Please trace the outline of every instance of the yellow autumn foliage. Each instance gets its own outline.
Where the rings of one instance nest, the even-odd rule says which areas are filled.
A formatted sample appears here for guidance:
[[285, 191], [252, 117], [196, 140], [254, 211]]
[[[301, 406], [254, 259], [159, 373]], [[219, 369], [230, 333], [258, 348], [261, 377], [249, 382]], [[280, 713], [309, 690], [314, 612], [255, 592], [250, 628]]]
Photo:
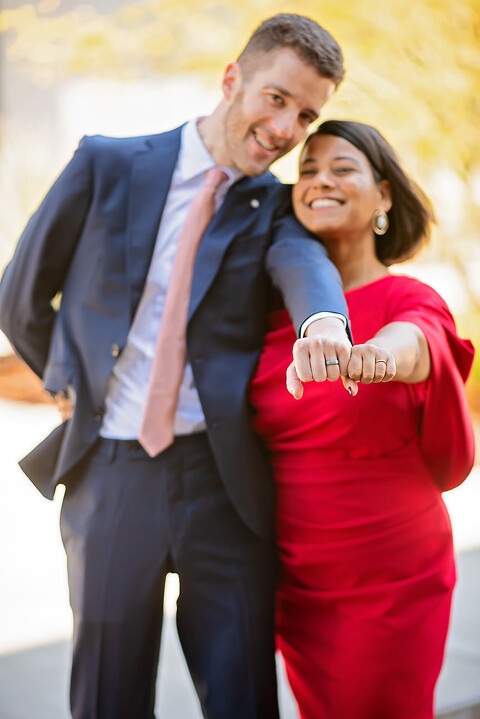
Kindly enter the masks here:
[[[425, 159], [443, 157], [458, 172], [464, 172], [480, 162], [480, 133], [476, 130], [480, 113], [480, 5], [478, 0], [419, 0], [414, 4], [396, 3], [386, 0], [352, 0], [343, 4], [336, 0], [303, 0], [301, 12], [316, 19], [333, 33], [345, 50], [347, 78], [328, 108], [328, 114], [362, 119], [394, 133], [397, 145]], [[217, 82], [222, 65], [237, 55], [252, 29], [263, 19], [277, 12], [299, 12], [298, 2], [276, 2], [272, 0], [249, 0], [222, 2], [191, 0], [151, 0], [113, 5], [114, 11], [102, 11], [102, 3], [79, 5], [63, 12], [61, 0], [43, 0], [0, 12], [0, 29], [5, 34], [6, 59], [43, 84], [77, 74], [130, 79], [186, 72], [200, 73], [211, 82]]]

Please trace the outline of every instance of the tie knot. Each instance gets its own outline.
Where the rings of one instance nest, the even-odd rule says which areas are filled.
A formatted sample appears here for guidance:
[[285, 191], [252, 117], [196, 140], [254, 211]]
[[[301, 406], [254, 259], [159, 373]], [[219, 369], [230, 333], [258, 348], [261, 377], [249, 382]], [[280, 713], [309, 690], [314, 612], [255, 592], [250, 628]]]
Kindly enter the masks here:
[[205, 189], [210, 190], [214, 192], [218, 189], [220, 185], [228, 179], [227, 174], [219, 167], [214, 167], [207, 170], [205, 178], [204, 187]]

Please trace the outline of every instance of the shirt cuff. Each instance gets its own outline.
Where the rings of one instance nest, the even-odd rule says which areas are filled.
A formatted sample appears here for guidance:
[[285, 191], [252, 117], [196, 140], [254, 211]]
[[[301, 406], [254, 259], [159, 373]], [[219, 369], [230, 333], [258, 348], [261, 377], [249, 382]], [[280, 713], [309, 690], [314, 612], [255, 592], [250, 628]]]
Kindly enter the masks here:
[[320, 312], [312, 315], [305, 320], [302, 324], [300, 328], [299, 337], [303, 338], [309, 325], [315, 321], [324, 318], [330, 317], [334, 317], [340, 319], [343, 323], [346, 330], [347, 328], [347, 321], [344, 315], [338, 313], [330, 312]]

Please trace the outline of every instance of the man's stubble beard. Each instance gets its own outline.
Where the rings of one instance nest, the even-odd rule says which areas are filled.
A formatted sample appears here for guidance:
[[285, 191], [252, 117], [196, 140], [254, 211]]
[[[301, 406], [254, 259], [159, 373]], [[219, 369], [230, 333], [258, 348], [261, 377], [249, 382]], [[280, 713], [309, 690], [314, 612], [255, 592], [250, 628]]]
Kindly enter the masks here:
[[[268, 169], [271, 163], [265, 164], [260, 167], [254, 159], [250, 157], [246, 148], [250, 134], [252, 130], [252, 125], [250, 124], [245, 128], [245, 124], [242, 119], [243, 115], [242, 107], [244, 95], [244, 91], [240, 90], [225, 114], [224, 125], [224, 129], [225, 147], [224, 145], [225, 156], [229, 158], [229, 165], [239, 170], [247, 176], [254, 177], [264, 174]], [[238, 127], [238, 135], [235, 133]]]

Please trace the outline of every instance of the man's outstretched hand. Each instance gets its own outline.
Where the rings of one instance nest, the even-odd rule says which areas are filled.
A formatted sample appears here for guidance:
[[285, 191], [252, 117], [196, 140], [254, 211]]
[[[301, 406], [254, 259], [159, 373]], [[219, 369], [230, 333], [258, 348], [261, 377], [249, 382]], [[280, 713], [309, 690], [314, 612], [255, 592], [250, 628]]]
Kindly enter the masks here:
[[296, 341], [293, 348], [293, 360], [288, 368], [286, 377], [288, 390], [297, 400], [303, 396], [303, 383], [313, 381], [322, 382], [326, 380], [334, 382], [341, 378], [345, 388], [354, 396], [358, 390], [357, 383], [348, 377], [347, 369], [350, 360], [352, 347], [345, 330], [344, 324], [339, 318], [331, 317], [315, 320], [308, 326], [305, 337]]

